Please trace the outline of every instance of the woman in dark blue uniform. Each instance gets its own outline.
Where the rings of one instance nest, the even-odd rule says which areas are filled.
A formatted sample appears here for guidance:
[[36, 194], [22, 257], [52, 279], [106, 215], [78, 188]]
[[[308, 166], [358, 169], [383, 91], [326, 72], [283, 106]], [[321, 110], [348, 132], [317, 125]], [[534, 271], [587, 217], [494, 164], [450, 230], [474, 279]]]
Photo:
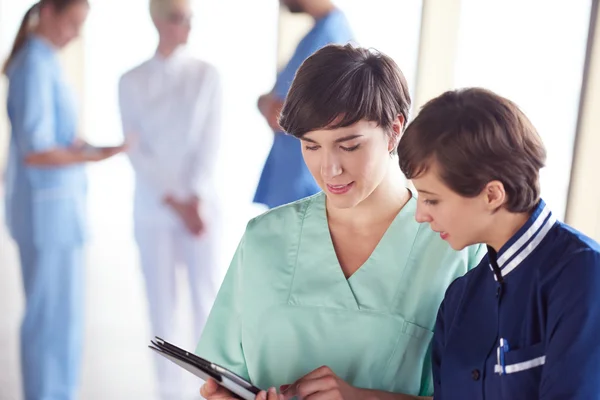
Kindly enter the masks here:
[[447, 291], [437, 317], [432, 350], [435, 400], [464, 399], [585, 399], [600, 398], [600, 247], [595, 241], [556, 219], [539, 194], [539, 171], [545, 163], [545, 149], [535, 129], [514, 103], [482, 88], [448, 92], [429, 102], [407, 129], [398, 147], [401, 169], [420, 192], [416, 220], [426, 222], [457, 250], [476, 243], [487, 243], [489, 253], [476, 268], [454, 282]]

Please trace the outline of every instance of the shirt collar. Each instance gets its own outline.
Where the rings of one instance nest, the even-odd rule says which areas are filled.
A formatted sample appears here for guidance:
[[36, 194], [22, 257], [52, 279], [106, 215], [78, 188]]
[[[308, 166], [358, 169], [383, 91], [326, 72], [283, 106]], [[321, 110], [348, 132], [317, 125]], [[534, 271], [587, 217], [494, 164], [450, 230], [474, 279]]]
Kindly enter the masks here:
[[53, 56], [57, 53], [57, 49], [50, 41], [43, 37], [34, 33], [31, 33], [28, 39], [32, 45], [37, 49], [46, 53]]
[[174, 50], [172, 54], [167, 57], [165, 57], [156, 52], [152, 59], [152, 64], [167, 71], [171, 71], [179, 65], [184, 58], [185, 53], [186, 55], [186, 50], [184, 46], [181, 46]]
[[326, 23], [326, 21], [327, 21], [339, 15], [343, 15], [341, 11], [337, 8], [333, 8], [330, 12], [323, 16], [319, 18], [315, 21], [315, 27], [319, 26]]
[[[497, 281], [499, 277], [505, 277], [523, 263], [523, 262], [540, 244], [557, 221], [544, 201], [542, 199], [528, 220], [508, 242], [497, 253], [488, 246], [488, 252], [490, 263], [490, 268], [495, 272], [494, 277]], [[497, 267], [497, 271], [494, 271], [494, 263]]]

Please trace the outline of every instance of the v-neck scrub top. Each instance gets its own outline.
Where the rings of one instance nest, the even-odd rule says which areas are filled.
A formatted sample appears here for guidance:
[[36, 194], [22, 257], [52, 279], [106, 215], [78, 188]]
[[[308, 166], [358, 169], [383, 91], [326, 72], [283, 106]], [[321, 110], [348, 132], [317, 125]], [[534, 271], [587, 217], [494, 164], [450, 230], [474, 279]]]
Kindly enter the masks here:
[[342, 379], [354, 386], [402, 393], [429, 395], [433, 393], [429, 352], [437, 311], [446, 289], [452, 281], [477, 265], [487, 250], [482, 246], [472, 247], [459, 252], [455, 251], [425, 224], [415, 222], [416, 198], [412, 197], [396, 217], [369, 258], [350, 278], [346, 279], [337, 258], [328, 227], [324, 193], [319, 194], [272, 210], [250, 221], [239, 245], [210, 315], [197, 348], [196, 354], [229, 369], [264, 389], [290, 383], [317, 368], [326, 364]]

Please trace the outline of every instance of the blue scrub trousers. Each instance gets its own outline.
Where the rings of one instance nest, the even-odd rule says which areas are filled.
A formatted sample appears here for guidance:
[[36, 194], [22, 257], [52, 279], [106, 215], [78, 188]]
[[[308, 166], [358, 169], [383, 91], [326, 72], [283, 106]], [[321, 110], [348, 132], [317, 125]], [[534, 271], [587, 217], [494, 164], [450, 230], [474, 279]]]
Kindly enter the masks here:
[[21, 343], [21, 365], [25, 400], [70, 400], [75, 398], [79, 377], [83, 337], [84, 281], [84, 255], [82, 246], [71, 246], [38, 248], [31, 243], [18, 243], [26, 300], [25, 316], [22, 322], [20, 335]]

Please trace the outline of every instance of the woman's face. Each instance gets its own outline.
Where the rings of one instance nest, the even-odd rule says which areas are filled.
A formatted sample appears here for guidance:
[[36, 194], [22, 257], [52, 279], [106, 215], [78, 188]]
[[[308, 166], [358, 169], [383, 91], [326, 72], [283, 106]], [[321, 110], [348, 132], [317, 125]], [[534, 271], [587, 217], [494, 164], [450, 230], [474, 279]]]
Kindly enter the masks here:
[[74, 39], [78, 37], [89, 12], [89, 5], [84, 1], [77, 1], [68, 6], [64, 9], [60, 11], [55, 10], [50, 3], [42, 12], [41, 18], [45, 19], [44, 23], [51, 28], [52, 35], [51, 40], [56, 47], [62, 48], [69, 44]]
[[188, 2], [172, 2], [169, 12], [165, 15], [158, 17], [155, 21], [159, 34], [162, 40], [175, 46], [183, 45], [187, 43], [191, 29], [191, 21], [193, 14], [190, 6]]
[[[383, 180], [388, 171], [389, 165], [392, 160], [390, 153], [395, 147], [397, 136], [388, 134], [374, 122], [362, 120], [351, 126], [329, 130], [325, 129], [308, 132], [301, 139], [303, 157], [307, 166], [317, 183], [326, 194], [330, 204], [337, 208], [350, 208], [359, 204], [371, 195]], [[402, 124], [399, 117], [394, 124], [394, 130], [399, 133], [402, 129]]]
[[454, 250], [460, 250], [470, 245], [486, 242], [487, 234], [493, 226], [493, 214], [490, 210], [489, 203], [486, 199], [485, 189], [480, 195], [471, 198], [462, 196], [452, 190], [440, 179], [438, 166], [434, 163], [427, 171], [416, 178], [411, 179], [418, 192], [416, 219], [419, 223], [429, 223], [431, 229], [439, 233], [442, 239], [446, 240]]

